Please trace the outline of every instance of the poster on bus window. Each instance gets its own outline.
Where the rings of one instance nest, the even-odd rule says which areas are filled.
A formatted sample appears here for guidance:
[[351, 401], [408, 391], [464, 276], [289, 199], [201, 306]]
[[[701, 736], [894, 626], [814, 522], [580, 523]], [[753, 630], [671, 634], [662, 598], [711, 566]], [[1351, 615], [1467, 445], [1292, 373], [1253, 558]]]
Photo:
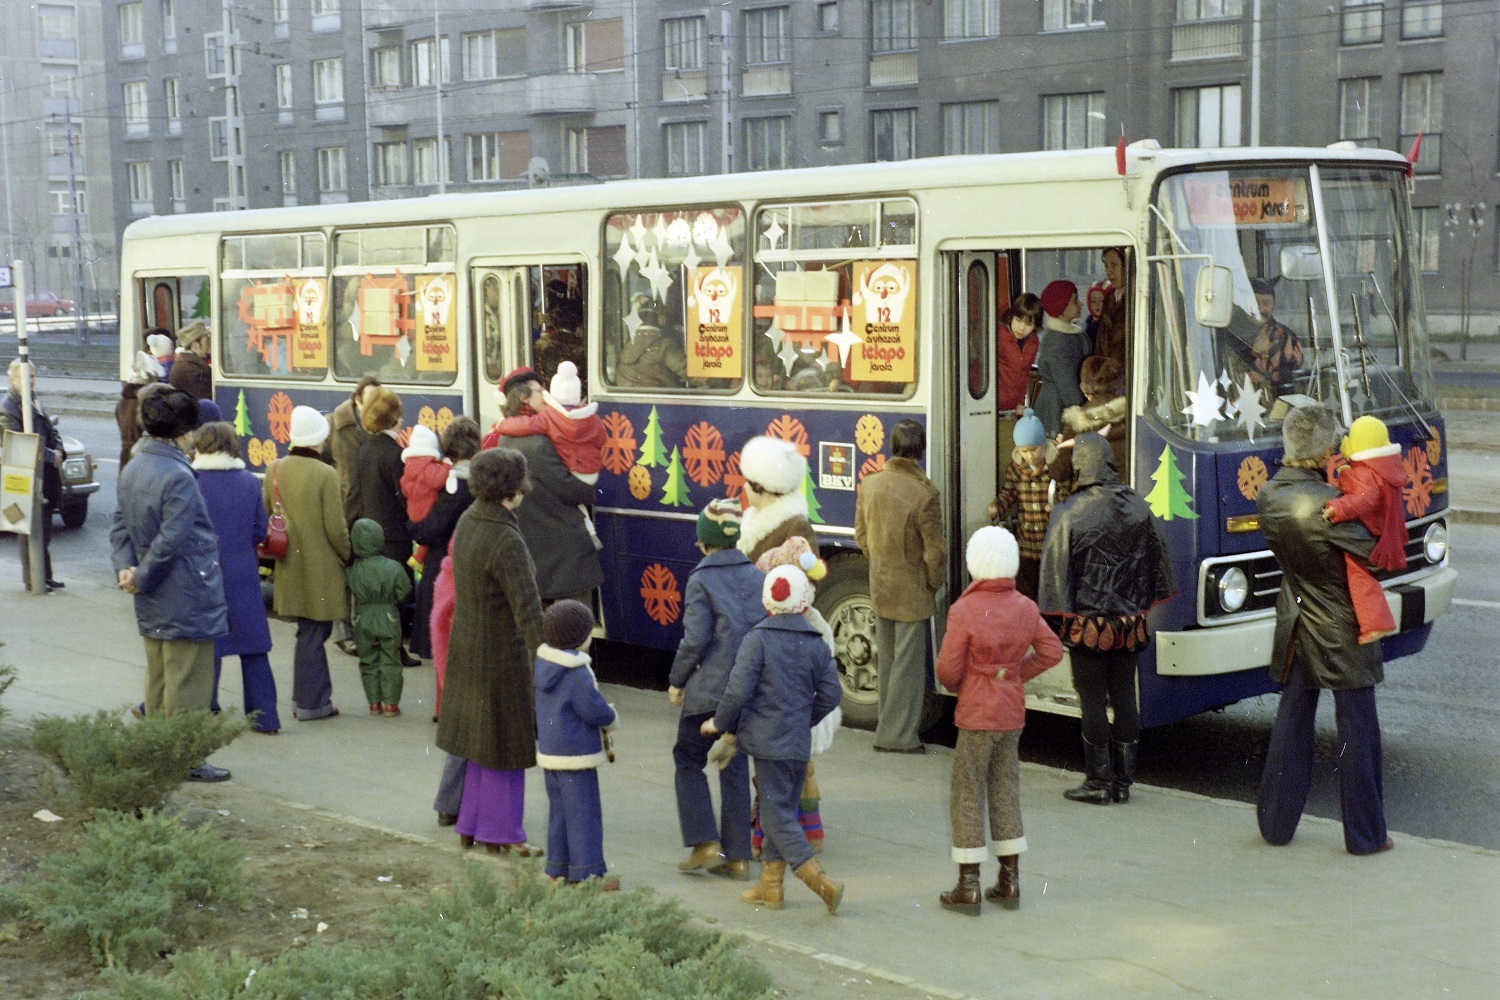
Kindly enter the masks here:
[[437, 275], [417, 276], [415, 293], [417, 302], [416, 372], [457, 372], [455, 277], [450, 274]]
[[916, 262], [912, 260], [856, 261], [853, 265], [853, 331], [862, 341], [853, 347], [849, 377], [855, 382], [912, 382], [915, 378], [916, 330]]
[[742, 309], [740, 305], [741, 267], [702, 266], [693, 268], [688, 302], [687, 341], [687, 378], [741, 378], [743, 371]]
[[1195, 227], [1219, 225], [1258, 226], [1297, 224], [1306, 222], [1306, 208], [1299, 179], [1239, 177], [1228, 179], [1221, 173], [1212, 173], [1183, 179], [1183, 186], [1191, 221]]
[[326, 369], [328, 365], [328, 301], [326, 280], [322, 278], [310, 278], [295, 282], [296, 327], [292, 350], [291, 367], [295, 369]]

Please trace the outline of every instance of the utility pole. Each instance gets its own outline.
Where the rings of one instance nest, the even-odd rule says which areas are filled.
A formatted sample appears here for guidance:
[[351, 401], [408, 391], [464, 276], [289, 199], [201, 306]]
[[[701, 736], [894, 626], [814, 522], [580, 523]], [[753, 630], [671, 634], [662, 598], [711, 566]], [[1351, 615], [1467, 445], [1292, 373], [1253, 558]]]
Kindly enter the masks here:
[[726, 7], [721, 12], [721, 32], [720, 36], [722, 113], [721, 173], [730, 173], [734, 165], [734, 131], [732, 99], [733, 95], [733, 78], [731, 62], [733, 55], [733, 40], [731, 34], [734, 13]]
[[71, 213], [71, 247], [70, 268], [73, 287], [75, 330], [80, 345], [87, 345], [87, 304], [85, 295], [83, 273], [81, 221], [76, 172], [76, 137], [71, 114], [71, 98], [65, 106], [64, 121], [67, 144], [68, 185]]
[[442, 73], [443, 65], [441, 44], [442, 42], [439, 7], [440, 0], [433, 0], [433, 17], [434, 33], [432, 53], [432, 67], [436, 104], [436, 135], [437, 157], [439, 163], [438, 178], [438, 191], [440, 195], [446, 193], [447, 170], [447, 158], [444, 146], [443, 94], [442, 81]]
[[2, 259], [10, 260], [16, 257], [13, 213], [9, 137], [10, 130], [6, 92], [9, 88], [9, 79], [0, 79], [0, 169], [4, 175], [6, 217], [5, 222], [6, 251]]
[[245, 172], [244, 129], [239, 96], [238, 57], [238, 38], [234, 12], [234, 0], [222, 0], [222, 25], [224, 52], [224, 86], [226, 138], [228, 143], [227, 158], [228, 193], [232, 209], [248, 209], [247, 193], [242, 186]]
[[1261, 0], [1253, 0], [1252, 19], [1250, 81], [1250, 126], [1249, 145], [1255, 147], [1261, 145], [1261, 96], [1262, 82], [1261, 78], [1262, 42], [1262, 19]]

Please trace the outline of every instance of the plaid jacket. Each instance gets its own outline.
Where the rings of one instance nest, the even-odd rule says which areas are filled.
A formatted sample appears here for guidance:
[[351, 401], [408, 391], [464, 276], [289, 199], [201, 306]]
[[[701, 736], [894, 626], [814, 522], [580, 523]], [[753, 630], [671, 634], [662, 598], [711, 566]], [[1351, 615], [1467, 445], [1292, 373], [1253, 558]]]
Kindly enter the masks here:
[[1012, 531], [1017, 540], [1020, 556], [1040, 560], [1049, 520], [1048, 490], [1052, 481], [1049, 472], [1050, 461], [1055, 455], [1056, 447], [1049, 444], [1041, 468], [1034, 468], [1020, 459], [1019, 454], [1013, 453], [1012, 461], [1006, 470], [995, 503], [999, 511], [999, 523]]

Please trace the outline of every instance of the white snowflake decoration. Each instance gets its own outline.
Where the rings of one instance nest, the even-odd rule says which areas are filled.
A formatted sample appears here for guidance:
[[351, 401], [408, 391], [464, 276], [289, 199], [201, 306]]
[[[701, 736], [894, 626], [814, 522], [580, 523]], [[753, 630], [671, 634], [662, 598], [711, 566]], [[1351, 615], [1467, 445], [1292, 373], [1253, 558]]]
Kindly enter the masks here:
[[657, 246], [664, 246], [667, 239], [667, 227], [663, 218], [659, 213], [655, 225], [651, 231], [656, 240]]
[[779, 225], [779, 219], [776, 213], [772, 211], [770, 224], [764, 229], [763, 234], [772, 249], [777, 247], [781, 237], [785, 234], [785, 230]]
[[667, 243], [675, 247], [690, 245], [692, 241], [692, 225], [685, 219], [680, 217], [675, 219], [667, 226], [665, 238]]
[[783, 338], [778, 356], [782, 360], [787, 377], [791, 376], [793, 367], [799, 356], [799, 352], [790, 338]]
[[634, 236], [637, 247], [642, 246], [644, 235], [647, 231], [643, 223], [641, 215], [637, 215], [634, 220], [633, 224], [628, 231]]
[[1238, 416], [1238, 425], [1246, 430], [1249, 440], [1253, 442], [1253, 434], [1256, 427], [1265, 427], [1265, 422], [1262, 418], [1266, 410], [1262, 403], [1261, 390], [1253, 385], [1247, 373], [1239, 386], [1239, 393], [1234, 403]]
[[714, 253], [717, 265], [721, 267], [725, 266], [731, 261], [734, 252], [726, 230], [720, 228], [709, 248]]
[[1191, 417], [1193, 425], [1202, 426], [1210, 426], [1220, 418], [1220, 410], [1224, 403], [1223, 398], [1219, 396], [1216, 381], [1211, 382], [1206, 375], [1200, 370], [1197, 391], [1185, 390], [1190, 404], [1180, 412]]
[[620, 246], [612, 256], [619, 268], [622, 281], [627, 279], [630, 267], [636, 262], [637, 256], [631, 245], [629, 235], [622, 235]]
[[1222, 387], [1224, 399], [1224, 416], [1226, 420], [1236, 420], [1238, 413], [1237, 402], [1229, 399], [1229, 391], [1234, 387], [1234, 383], [1228, 374], [1227, 370], [1221, 369], [1221, 373], [1217, 381], [1218, 386]]
[[842, 318], [842, 327], [839, 333], [829, 335], [824, 338], [826, 342], [832, 343], [839, 348], [840, 366], [848, 364], [848, 355], [853, 346], [863, 342], [859, 336], [851, 331], [849, 321], [849, 310], [845, 307]]

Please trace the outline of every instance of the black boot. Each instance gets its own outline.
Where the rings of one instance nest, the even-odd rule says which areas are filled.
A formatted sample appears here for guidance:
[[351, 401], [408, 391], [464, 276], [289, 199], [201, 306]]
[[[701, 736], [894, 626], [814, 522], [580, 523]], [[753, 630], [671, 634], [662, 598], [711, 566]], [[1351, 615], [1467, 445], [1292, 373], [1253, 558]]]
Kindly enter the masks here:
[[1126, 742], [1111, 741], [1111, 757], [1113, 777], [1111, 788], [1111, 798], [1116, 803], [1125, 803], [1129, 801], [1137, 752], [1137, 741]]
[[1113, 772], [1111, 766], [1109, 746], [1095, 745], [1085, 740], [1085, 781], [1075, 788], [1065, 791], [1065, 796], [1068, 800], [1103, 805], [1110, 804]]
[[981, 898], [980, 865], [976, 863], [959, 863], [959, 880], [952, 891], [940, 894], [940, 902], [943, 908], [977, 917], [981, 911]]

